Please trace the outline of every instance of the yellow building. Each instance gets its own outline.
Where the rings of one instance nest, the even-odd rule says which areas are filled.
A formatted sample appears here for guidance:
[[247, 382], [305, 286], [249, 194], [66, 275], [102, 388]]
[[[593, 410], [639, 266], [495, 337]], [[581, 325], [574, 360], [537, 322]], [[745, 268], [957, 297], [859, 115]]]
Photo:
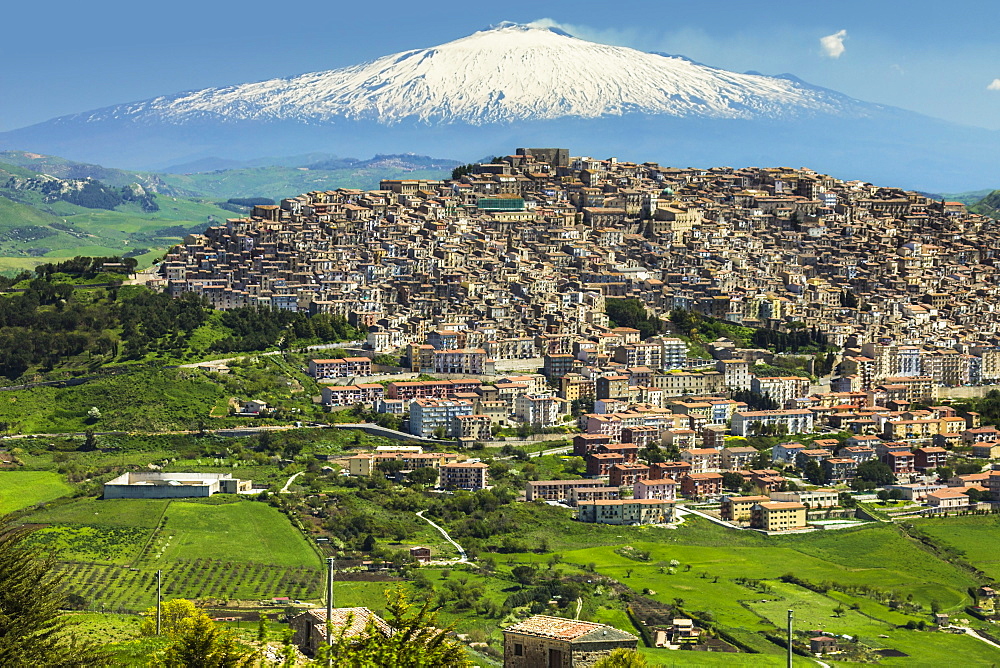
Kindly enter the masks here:
[[751, 527], [764, 530], [770, 532], [803, 528], [807, 526], [806, 515], [806, 506], [800, 503], [792, 502], [763, 502], [754, 505], [751, 510]]
[[722, 519], [737, 522], [750, 520], [752, 507], [759, 503], [769, 502], [770, 498], [766, 496], [727, 496], [722, 499], [720, 510], [720, 515]]

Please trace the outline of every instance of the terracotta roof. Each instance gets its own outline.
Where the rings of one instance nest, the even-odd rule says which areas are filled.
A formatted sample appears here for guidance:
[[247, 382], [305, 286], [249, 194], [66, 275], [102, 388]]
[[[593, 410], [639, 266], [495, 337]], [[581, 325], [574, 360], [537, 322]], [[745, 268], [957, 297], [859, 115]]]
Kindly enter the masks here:
[[579, 639], [590, 634], [598, 635], [607, 640], [634, 640], [635, 636], [607, 625], [590, 622], [541, 615], [537, 615], [504, 629], [504, 633], [515, 633], [535, 636], [565, 641], [571, 641]]
[[[394, 631], [386, 622], [367, 608], [363, 607], [355, 607], [353, 608], [336, 608], [332, 610], [331, 624], [337, 634], [343, 630], [345, 637], [351, 637], [363, 635], [370, 619], [380, 632], [387, 636], [393, 635]], [[322, 636], [326, 638], [326, 608], [317, 608], [309, 610], [302, 614], [308, 614], [316, 619], [316, 628]]]

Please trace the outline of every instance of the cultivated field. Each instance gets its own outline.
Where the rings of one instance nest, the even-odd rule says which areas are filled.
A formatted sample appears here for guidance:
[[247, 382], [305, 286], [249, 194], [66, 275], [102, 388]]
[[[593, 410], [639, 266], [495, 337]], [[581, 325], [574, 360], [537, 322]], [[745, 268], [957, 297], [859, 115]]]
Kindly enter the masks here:
[[246, 599], [255, 600], [283, 596], [299, 599], [319, 597], [324, 581], [319, 556], [279, 510], [262, 503], [243, 500], [226, 503], [185, 501], [84, 499], [30, 515], [27, 521], [46, 525], [34, 535], [34, 541], [57, 554], [66, 590], [84, 597], [91, 609], [141, 610], [155, 601], [155, 570], [163, 570], [163, 596], [221, 600]]

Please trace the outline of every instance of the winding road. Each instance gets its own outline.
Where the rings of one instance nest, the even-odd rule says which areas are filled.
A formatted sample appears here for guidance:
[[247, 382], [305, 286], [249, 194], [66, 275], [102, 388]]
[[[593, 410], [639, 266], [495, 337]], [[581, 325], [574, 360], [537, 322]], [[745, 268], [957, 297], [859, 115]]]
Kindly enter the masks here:
[[460, 555], [460, 559], [458, 559], [456, 563], [469, 563], [469, 560], [465, 551], [447, 532], [445, 529], [428, 518], [424, 517], [425, 510], [416, 513], [417, 516], [427, 522], [439, 532], [440, 532], [443, 537], [457, 549]]
[[298, 476], [302, 475], [305, 471], [301, 471], [294, 474], [289, 477], [284, 486], [278, 493], [289, 493], [289, 487]]

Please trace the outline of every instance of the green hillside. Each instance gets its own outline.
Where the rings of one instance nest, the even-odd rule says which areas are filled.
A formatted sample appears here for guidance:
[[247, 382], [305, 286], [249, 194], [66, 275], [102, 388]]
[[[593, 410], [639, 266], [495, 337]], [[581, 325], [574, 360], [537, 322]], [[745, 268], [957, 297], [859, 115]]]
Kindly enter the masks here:
[[993, 218], [1000, 218], [1000, 190], [994, 190], [978, 201], [969, 207], [970, 211], [983, 215], [989, 216]]
[[380, 180], [401, 178], [418, 179], [442, 179], [450, 177], [450, 170], [429, 169], [409, 170], [391, 167], [376, 167], [329, 169], [315, 169], [304, 167], [273, 166], [188, 174], [165, 174], [159, 175], [166, 184], [178, 190], [198, 193], [202, 196], [222, 200], [239, 197], [268, 197], [276, 200], [314, 190], [328, 190], [342, 187], [364, 189], [378, 189]]
[[155, 192], [183, 196], [193, 196], [197, 193], [189, 193], [173, 190], [154, 173], [137, 172], [72, 161], [61, 157], [44, 155], [23, 151], [0, 151], [0, 162], [8, 172], [12, 166], [19, 168], [21, 176], [30, 176], [38, 174], [46, 174], [63, 179], [94, 179], [106, 184], [119, 187], [135, 183]]
[[370, 160], [337, 159], [320, 155], [298, 156], [303, 162], [325, 158], [308, 166], [264, 166], [186, 174], [160, 174], [116, 169], [22, 151], [0, 152], [0, 272], [8, 274], [34, 267], [50, 259], [79, 256], [120, 256], [137, 257], [140, 269], [148, 266], [185, 235], [249, 212], [249, 208], [228, 204], [227, 199], [263, 197], [275, 200], [309, 191], [347, 188], [376, 189], [383, 178], [447, 178], [453, 161], [416, 156], [377, 156]]
[[199, 231], [236, 214], [207, 201], [154, 193], [137, 184], [114, 186], [98, 181], [83, 179], [67, 180], [36, 173], [19, 166], [0, 163], [0, 271], [8, 273], [31, 268], [52, 258], [73, 257], [79, 255], [136, 257], [142, 266], [146, 266], [187, 233]]
[[960, 202], [969, 206], [974, 205], [993, 191], [989, 189], [955, 193], [945, 193], [933, 195], [935, 199]]

